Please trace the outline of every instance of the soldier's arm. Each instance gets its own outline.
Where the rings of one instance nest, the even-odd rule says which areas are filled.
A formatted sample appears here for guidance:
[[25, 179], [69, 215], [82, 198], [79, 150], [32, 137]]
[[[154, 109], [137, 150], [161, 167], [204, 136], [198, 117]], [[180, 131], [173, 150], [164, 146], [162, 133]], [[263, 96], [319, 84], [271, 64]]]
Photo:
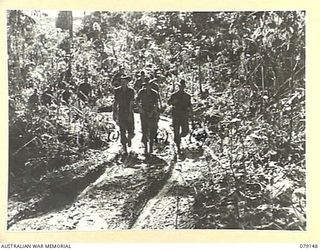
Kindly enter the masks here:
[[131, 99], [129, 105], [129, 111], [130, 113], [133, 112], [134, 106], [135, 97], [135, 93], [133, 89], [131, 96]]
[[157, 99], [156, 108], [158, 113], [160, 113], [161, 105], [161, 100], [160, 95], [161, 94], [157, 93]]
[[128, 120], [132, 121], [133, 117], [132, 115], [134, 112], [134, 95], [129, 104], [129, 107]]

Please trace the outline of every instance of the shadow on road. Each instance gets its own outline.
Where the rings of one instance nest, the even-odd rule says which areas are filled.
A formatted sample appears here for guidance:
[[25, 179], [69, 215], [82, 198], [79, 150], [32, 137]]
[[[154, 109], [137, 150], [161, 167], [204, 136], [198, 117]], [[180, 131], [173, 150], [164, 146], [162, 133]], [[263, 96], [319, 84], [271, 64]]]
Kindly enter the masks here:
[[17, 214], [9, 221], [8, 220], [7, 229], [8, 229], [17, 222], [21, 220], [34, 218], [48, 213], [54, 211], [64, 208], [69, 205], [73, 204], [78, 195], [91, 183], [93, 182], [104, 172], [105, 168], [104, 163], [86, 175], [81, 178], [74, 179], [66, 178], [63, 180], [63, 184], [52, 186], [48, 192], [43, 195], [43, 198], [32, 207], [28, 207], [21, 211]]

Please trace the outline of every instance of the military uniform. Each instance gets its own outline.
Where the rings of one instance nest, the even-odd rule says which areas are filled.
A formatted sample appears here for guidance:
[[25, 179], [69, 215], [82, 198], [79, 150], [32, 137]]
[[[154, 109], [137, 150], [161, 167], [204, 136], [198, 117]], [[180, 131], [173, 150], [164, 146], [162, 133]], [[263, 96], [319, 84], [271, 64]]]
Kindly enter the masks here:
[[30, 109], [36, 109], [40, 103], [39, 98], [39, 96], [36, 89], [33, 94], [29, 97], [28, 102]]
[[[131, 143], [131, 138], [133, 137], [134, 133], [134, 117], [133, 110], [130, 106], [130, 103], [134, 101], [134, 91], [131, 87], [126, 87], [125, 90], [122, 86], [115, 89], [115, 102], [118, 103], [118, 108], [116, 112], [117, 114], [118, 124], [120, 128], [120, 132], [121, 142], [124, 146], [127, 143]], [[126, 133], [128, 132], [128, 138], [126, 134]]]
[[185, 92], [179, 90], [171, 96], [168, 102], [169, 105], [173, 105], [172, 114], [173, 123], [174, 135], [174, 142], [178, 145], [178, 149], [180, 147], [181, 137], [183, 137], [187, 135], [189, 131], [189, 114], [191, 110], [191, 96]]
[[159, 111], [158, 100], [159, 102], [159, 93], [154, 90], [150, 88], [148, 92], [147, 88], [142, 88], [139, 92], [136, 101], [141, 104], [141, 108], [142, 110], [141, 115], [142, 141], [145, 145], [149, 140], [150, 144], [150, 152], [152, 152], [152, 147], [153, 141], [156, 135], [158, 123]]

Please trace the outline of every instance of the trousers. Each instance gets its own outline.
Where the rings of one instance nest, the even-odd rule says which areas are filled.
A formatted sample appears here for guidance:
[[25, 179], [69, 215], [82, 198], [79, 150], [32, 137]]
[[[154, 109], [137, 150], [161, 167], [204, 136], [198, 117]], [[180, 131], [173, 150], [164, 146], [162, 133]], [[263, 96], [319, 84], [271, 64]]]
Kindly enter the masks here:
[[140, 114], [141, 121], [142, 137], [142, 141], [143, 143], [147, 143], [149, 141], [153, 141], [156, 136], [158, 125], [158, 117], [155, 115], [150, 117], [146, 114]]
[[189, 120], [187, 115], [183, 116], [179, 115], [181, 116], [173, 116], [173, 122], [174, 138], [174, 142], [178, 145], [180, 145], [181, 141], [181, 138], [186, 136], [189, 132]]
[[127, 115], [129, 114], [123, 115], [119, 114], [118, 123], [119, 121], [120, 133], [120, 140], [122, 145], [125, 145], [128, 141], [132, 139], [134, 135], [134, 116], [132, 112], [131, 114]]

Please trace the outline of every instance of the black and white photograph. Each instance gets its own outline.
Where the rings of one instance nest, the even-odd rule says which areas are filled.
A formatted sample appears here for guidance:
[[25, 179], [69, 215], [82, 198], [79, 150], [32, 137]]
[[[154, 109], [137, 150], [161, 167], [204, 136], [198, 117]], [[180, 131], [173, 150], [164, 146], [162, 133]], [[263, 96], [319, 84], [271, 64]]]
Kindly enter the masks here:
[[307, 231], [306, 169], [305, 42], [305, 11], [213, 11], [143, 11], [12, 9], [6, 11], [7, 30], [8, 128], [9, 153], [8, 157], [7, 232], [60, 231], [88, 231], [160, 229], [258, 230]]

